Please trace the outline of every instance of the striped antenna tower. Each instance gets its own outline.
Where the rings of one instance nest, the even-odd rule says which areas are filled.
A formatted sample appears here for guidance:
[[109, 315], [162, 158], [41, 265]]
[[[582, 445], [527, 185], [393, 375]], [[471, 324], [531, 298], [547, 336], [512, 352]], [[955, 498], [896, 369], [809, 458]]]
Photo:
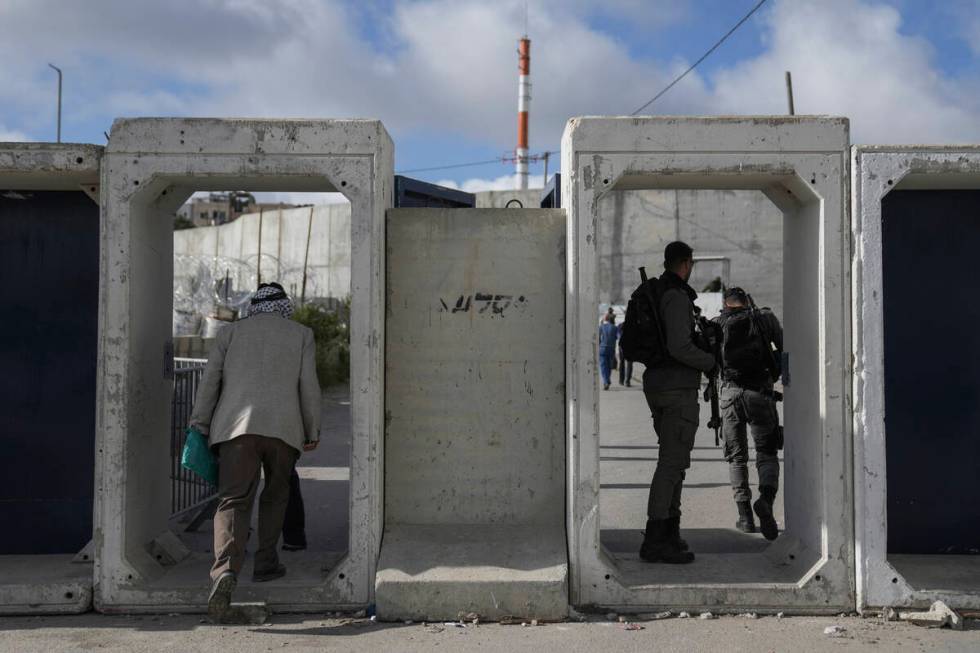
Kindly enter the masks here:
[[520, 39], [518, 48], [519, 62], [518, 129], [517, 147], [515, 151], [516, 171], [517, 180], [519, 189], [523, 190], [528, 188], [529, 139], [528, 138], [529, 112], [531, 96], [530, 91], [530, 40], [527, 35], [527, 20], [525, 11], [525, 35]]

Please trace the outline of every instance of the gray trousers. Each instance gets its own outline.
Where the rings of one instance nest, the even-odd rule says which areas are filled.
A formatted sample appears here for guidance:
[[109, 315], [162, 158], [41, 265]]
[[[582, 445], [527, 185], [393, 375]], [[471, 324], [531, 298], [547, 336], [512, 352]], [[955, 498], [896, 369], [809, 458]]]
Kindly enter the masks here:
[[775, 400], [764, 394], [727, 383], [722, 386], [720, 394], [720, 403], [725, 456], [729, 464], [730, 478], [735, 502], [751, 502], [751, 493], [748, 476], [748, 453], [747, 430], [751, 432], [756, 452], [756, 463], [760, 487], [769, 486], [778, 491], [779, 477], [779, 467], [778, 452], [782, 447], [780, 440], [778, 415]]
[[652, 415], [654, 428], [659, 442], [659, 448], [657, 465], [652, 479], [647, 512], [649, 518], [659, 520], [681, 516], [681, 498], [683, 482], [691, 462], [691, 455], [698, 426], [699, 412], [698, 389], [679, 389], [645, 394]]

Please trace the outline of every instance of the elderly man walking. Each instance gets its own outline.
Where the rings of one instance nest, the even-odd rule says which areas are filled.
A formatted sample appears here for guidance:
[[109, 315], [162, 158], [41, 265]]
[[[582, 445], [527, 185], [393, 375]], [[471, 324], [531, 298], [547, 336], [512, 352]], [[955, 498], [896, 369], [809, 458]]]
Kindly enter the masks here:
[[248, 318], [229, 325], [215, 339], [191, 417], [191, 426], [208, 436], [210, 446], [219, 458], [218, 507], [214, 519], [214, 554], [208, 608], [211, 617], [219, 617], [227, 610], [244, 561], [251, 511], [260, 479], [260, 468], [264, 473], [265, 485], [259, 500], [258, 545], [254, 558], [253, 581], [260, 582], [282, 577], [287, 571], [278, 558], [277, 547], [288, 501], [290, 476], [301, 451], [312, 451], [318, 443], [322, 396], [315, 370], [315, 345], [312, 330], [291, 320], [292, 303], [280, 284], [261, 284], [250, 303]]

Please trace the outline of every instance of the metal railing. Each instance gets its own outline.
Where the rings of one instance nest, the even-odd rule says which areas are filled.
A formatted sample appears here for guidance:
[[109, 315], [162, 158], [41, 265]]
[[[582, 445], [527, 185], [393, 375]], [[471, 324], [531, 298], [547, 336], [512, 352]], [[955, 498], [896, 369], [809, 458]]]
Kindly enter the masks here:
[[185, 359], [179, 358], [174, 360], [174, 390], [172, 402], [171, 473], [172, 515], [184, 512], [209, 500], [217, 492], [215, 487], [181, 466], [181, 456], [186, 438], [186, 430], [190, 417], [199, 384], [207, 361], [202, 359]]

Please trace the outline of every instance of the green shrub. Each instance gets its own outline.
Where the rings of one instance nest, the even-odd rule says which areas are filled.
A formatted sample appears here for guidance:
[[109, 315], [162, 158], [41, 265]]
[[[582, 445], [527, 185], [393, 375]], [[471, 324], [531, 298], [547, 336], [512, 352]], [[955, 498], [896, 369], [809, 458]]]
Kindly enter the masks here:
[[295, 309], [293, 316], [294, 320], [312, 329], [316, 344], [316, 363], [318, 379], [322, 388], [350, 381], [350, 342], [349, 323], [350, 305], [349, 298], [333, 309], [319, 303], [308, 303]]

